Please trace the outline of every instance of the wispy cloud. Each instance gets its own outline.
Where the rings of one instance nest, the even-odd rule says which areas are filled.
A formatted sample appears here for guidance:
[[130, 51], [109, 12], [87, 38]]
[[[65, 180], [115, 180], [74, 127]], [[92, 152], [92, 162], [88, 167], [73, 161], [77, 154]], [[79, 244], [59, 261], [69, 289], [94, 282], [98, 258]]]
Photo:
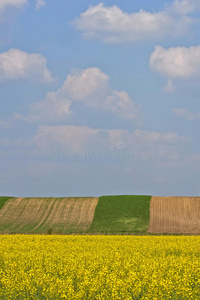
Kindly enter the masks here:
[[0, 3], [0, 12], [4, 12], [6, 8], [14, 6], [15, 7], [21, 7], [28, 3], [28, 1], [26, 0], [1, 0]]
[[12, 123], [8, 121], [2, 120], [0, 118], [0, 129], [12, 129], [14, 125]]
[[194, 121], [200, 119], [200, 112], [194, 113], [191, 112], [184, 108], [173, 108], [172, 112], [178, 117], [183, 118], [190, 121]]
[[38, 10], [45, 6], [46, 5], [46, 1], [44, 0], [36, 0], [36, 10]]
[[[164, 133], [152, 131], [135, 129], [137, 130], [130, 132], [126, 130], [118, 129], [102, 130], [104, 129], [95, 129], [84, 126], [77, 126], [65, 125], [63, 126], [40, 126], [37, 131], [36, 135], [32, 139], [33, 142], [41, 152], [50, 154], [55, 148], [60, 151], [60, 157], [56, 158], [64, 158], [65, 153], [70, 155], [71, 151], [88, 151], [92, 150], [101, 151], [109, 150], [118, 151], [135, 151], [146, 159], [152, 157], [155, 161], [164, 160], [177, 160], [181, 159], [183, 146], [188, 143], [188, 139], [184, 136], [180, 136], [172, 132], [168, 132]], [[115, 155], [113, 151], [111, 155]]]
[[176, 0], [172, 3], [173, 4], [169, 6], [169, 10], [173, 11], [180, 14], [181, 15], [186, 15], [194, 12], [200, 10], [200, 4], [199, 0]]

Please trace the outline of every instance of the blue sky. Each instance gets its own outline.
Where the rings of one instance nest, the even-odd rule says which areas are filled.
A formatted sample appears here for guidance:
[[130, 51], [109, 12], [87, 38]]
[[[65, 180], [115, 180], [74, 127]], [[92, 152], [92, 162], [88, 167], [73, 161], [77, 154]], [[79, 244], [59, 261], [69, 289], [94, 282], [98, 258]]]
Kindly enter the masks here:
[[199, 196], [200, 148], [199, 133], [200, 111], [199, 99], [200, 91], [200, 43], [199, 39], [200, 21], [200, 4], [199, 0], [147, 1], [98, 1], [76, 0], [71, 2], [63, 0], [8, 0], [0, 2], [0, 169], [0, 194], [18, 196], [94, 196], [114, 194], [134, 194]]

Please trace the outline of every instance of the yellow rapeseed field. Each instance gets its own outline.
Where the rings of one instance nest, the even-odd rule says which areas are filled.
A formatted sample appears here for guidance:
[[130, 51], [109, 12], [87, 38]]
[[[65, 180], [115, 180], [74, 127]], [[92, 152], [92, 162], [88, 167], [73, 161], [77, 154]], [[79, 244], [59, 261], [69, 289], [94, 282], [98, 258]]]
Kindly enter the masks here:
[[1, 235], [0, 240], [0, 299], [73, 299], [103, 299], [112, 300], [123, 299], [127, 300], [132, 299], [200, 299], [200, 236], [63, 236], [21, 235]]

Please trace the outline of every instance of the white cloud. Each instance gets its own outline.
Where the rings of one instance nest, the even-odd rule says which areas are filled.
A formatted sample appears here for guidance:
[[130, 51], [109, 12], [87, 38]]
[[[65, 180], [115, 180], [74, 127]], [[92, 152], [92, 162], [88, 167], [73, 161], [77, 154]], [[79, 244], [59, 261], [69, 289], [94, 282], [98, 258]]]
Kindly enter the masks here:
[[198, 119], [200, 119], [200, 113], [193, 113], [183, 108], [173, 108], [172, 112], [178, 117], [181, 117], [185, 119], [190, 121], [194, 121]]
[[38, 10], [46, 5], [46, 1], [44, 0], [36, 0], [36, 9]]
[[184, 80], [195, 78], [200, 76], [200, 46], [195, 47], [191, 46], [190, 48], [180, 47], [165, 49], [160, 46], [156, 46], [154, 51], [151, 55], [149, 63], [150, 67], [168, 79], [168, 83], [165, 89], [167, 91], [172, 92], [174, 88], [173, 84], [173, 80], [179, 79]]
[[67, 117], [72, 113], [71, 104], [77, 102], [82, 102], [85, 106], [101, 111], [106, 111], [114, 114], [121, 118], [141, 122], [143, 115], [140, 107], [136, 106], [129, 96], [127, 92], [112, 90], [109, 84], [109, 76], [104, 73], [98, 68], [89, 68], [79, 71], [73, 71], [73, 74], [68, 75], [62, 87], [55, 92], [48, 93], [46, 97], [42, 102], [34, 103], [31, 107], [31, 112], [28, 117], [24, 117], [17, 115], [14, 117], [32, 121], [37, 121], [41, 120], [50, 121], [57, 121]]
[[[28, 0], [0, 0], [0, 13], [5, 11], [7, 8], [12, 7], [20, 8], [27, 4], [28, 4]], [[46, 1], [44, 0], [36, 0], [36, 8], [37, 10], [46, 5]]]
[[93, 96], [96, 91], [100, 91], [104, 92], [108, 87], [109, 76], [103, 73], [100, 69], [96, 68], [90, 68], [79, 71], [74, 70], [73, 74], [68, 75], [66, 80], [62, 88], [63, 92], [67, 94], [70, 98], [77, 100], [81, 100], [84, 101], [84, 99], [90, 99], [91, 95], [93, 98]]
[[[94, 150], [99, 151], [104, 150], [114, 150], [118, 151], [122, 149], [124, 151], [136, 151], [135, 153], [142, 154], [144, 159], [146, 154], [146, 158], [151, 156], [156, 160], [162, 159], [167, 160], [176, 160], [181, 158], [181, 152], [183, 148], [183, 144], [189, 140], [186, 137], [180, 136], [172, 132], [163, 133], [145, 130], [141, 130], [137, 129], [131, 133], [126, 130], [114, 129], [111, 130], [95, 129], [89, 127], [73, 126], [67, 125], [65, 126], [40, 126], [36, 134], [32, 140], [39, 149], [43, 151], [49, 151], [55, 149], [56, 146], [61, 152], [62, 158], [66, 153], [71, 154], [67, 151], [90, 151]], [[119, 148], [119, 143], [123, 144], [123, 148]], [[108, 153], [115, 153], [111, 151]]]
[[186, 15], [190, 13], [192, 13], [198, 10], [200, 10], [200, 4], [199, 0], [175, 0], [172, 5], [172, 10], [182, 15]]
[[7, 7], [12, 7], [10, 6], [18, 7], [22, 7], [28, 3], [28, 1], [26, 0], [1, 0], [0, 3], [0, 12], [4, 12]]
[[180, 136], [173, 132], [164, 132], [164, 133], [146, 130], [141, 130], [137, 129], [132, 132], [120, 129], [109, 129], [93, 128], [85, 126], [74, 126], [70, 125], [54, 126], [39, 126], [35, 135], [27, 138], [22, 137], [10, 138], [0, 138], [0, 151], [2, 157], [7, 157], [19, 154], [38, 159], [43, 157], [55, 160], [60, 160], [64, 159], [68, 160], [81, 159], [104, 160], [106, 159], [117, 160], [128, 160], [127, 162], [130, 167], [133, 167], [134, 160], [146, 161], [151, 160], [154, 165], [167, 164], [180, 167], [184, 167], [188, 157], [192, 155], [191, 151], [188, 152], [189, 141], [188, 137]]
[[165, 76], [172, 79], [177, 78], [181, 78], [186, 79], [194, 77], [200, 75], [200, 46], [187, 48], [183, 47], [179, 47], [166, 49], [159, 46], [156, 46], [154, 51], [151, 55], [150, 60], [150, 66], [155, 70]]
[[[141, 9], [139, 12], [129, 13], [123, 11], [117, 6], [106, 7], [102, 2], [95, 6], [91, 6], [72, 22], [76, 29], [83, 32], [83, 38], [98, 38], [107, 43], [118, 43], [145, 40], [158, 38], [162, 39], [165, 37], [176, 37], [185, 33], [189, 28], [193, 20], [186, 15], [188, 13], [194, 8], [189, 8], [189, 4], [184, 6], [184, 0], [182, 1], [176, 1], [171, 5], [166, 6], [164, 10], [157, 12], [149, 12]], [[180, 16], [180, 10], [182, 13]], [[198, 6], [200, 5], [196, 2]]]
[[[8, 23], [12, 22], [13, 18], [13, 11], [14, 13], [21, 9], [26, 5], [28, 4], [28, 1], [26, 0], [0, 0], [0, 26], [2, 22], [3, 23]], [[11, 15], [9, 14], [10, 10], [12, 12]], [[1, 31], [0, 29], [1, 32], [2, 31], [2, 29], [1, 27]], [[4, 35], [7, 36], [7, 34]], [[2, 36], [2, 32], [1, 33]], [[2, 37], [1, 38], [2, 40]]]
[[[90, 149], [90, 148], [93, 143], [95, 144], [96, 139], [100, 139], [103, 145], [106, 146], [110, 143], [105, 140], [109, 138], [109, 134], [113, 136], [117, 132], [121, 132], [118, 130], [107, 130], [95, 129], [87, 127], [82, 126], [72, 126], [68, 125], [66, 126], [41, 126], [39, 127], [36, 135], [33, 139], [38, 147], [47, 149], [52, 146], [56, 145], [64, 147], [69, 150], [76, 151], [82, 151]], [[107, 138], [101, 137], [100, 133], [104, 132]]]
[[29, 78], [42, 81], [51, 82], [52, 80], [51, 74], [49, 70], [47, 68], [47, 62], [46, 60], [41, 54], [37, 53], [29, 54], [18, 49], [11, 49], [7, 52], [1, 53], [0, 56], [0, 79], [12, 79]]
[[109, 111], [116, 114], [120, 117], [126, 119], [138, 119], [141, 115], [140, 109], [134, 105], [129, 96], [127, 92], [123, 91], [120, 92], [115, 90], [112, 90], [109, 85], [109, 76], [103, 73], [100, 69], [96, 68], [87, 68], [89, 69], [82, 70], [78, 72], [74, 75], [69, 75], [63, 86], [63, 90], [67, 95], [67, 96], [75, 101], [79, 101], [83, 102], [87, 106], [95, 108], [102, 111]]
[[48, 93], [43, 101], [31, 104], [30, 111], [30, 115], [26, 116], [23, 116], [15, 113], [14, 116], [16, 120], [22, 120], [28, 122], [38, 122], [42, 121], [47, 122], [62, 120], [64, 118], [65, 118], [71, 114], [72, 112], [70, 108], [71, 104], [70, 100], [65, 97], [67, 96], [62, 95], [62, 91], [58, 90], [57, 92], [50, 92]]

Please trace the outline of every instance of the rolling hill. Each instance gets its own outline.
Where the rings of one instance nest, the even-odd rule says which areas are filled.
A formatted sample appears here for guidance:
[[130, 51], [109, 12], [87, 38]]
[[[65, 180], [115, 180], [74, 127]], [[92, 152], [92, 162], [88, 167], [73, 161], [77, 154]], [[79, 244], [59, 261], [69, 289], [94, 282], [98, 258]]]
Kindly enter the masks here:
[[26, 198], [0, 197], [0, 234], [83, 234], [132, 234], [136, 235], [157, 234], [200, 234], [200, 197], [159, 197], [128, 195], [116, 196], [88, 197], [41, 198]]

